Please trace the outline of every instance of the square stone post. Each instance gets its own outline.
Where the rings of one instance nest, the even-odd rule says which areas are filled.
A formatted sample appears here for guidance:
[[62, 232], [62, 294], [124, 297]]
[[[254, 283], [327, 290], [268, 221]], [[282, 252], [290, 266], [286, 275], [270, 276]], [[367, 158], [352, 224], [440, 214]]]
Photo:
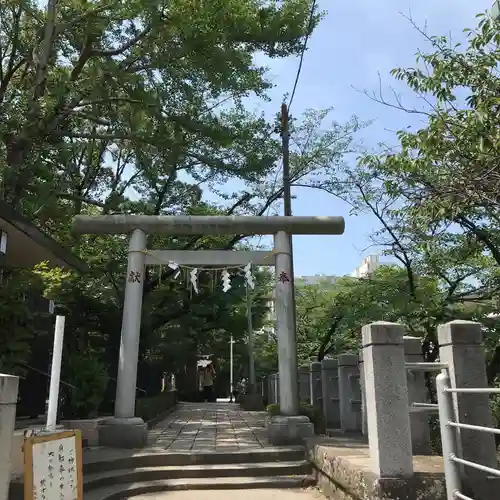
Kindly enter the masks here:
[[[452, 321], [438, 327], [438, 334], [440, 361], [448, 364], [451, 388], [484, 388], [488, 386], [487, 381], [485, 352], [482, 344], [483, 338], [480, 323], [468, 321]], [[457, 437], [458, 451], [462, 459], [493, 468], [497, 467], [496, 449], [494, 435], [489, 433], [465, 429], [455, 429]], [[489, 394], [483, 393], [453, 393], [452, 397], [456, 420], [460, 423], [478, 426], [494, 427], [491, 409], [489, 402]], [[498, 497], [498, 481], [488, 480], [488, 474], [465, 466], [461, 472], [463, 482], [473, 493], [474, 500], [488, 500]]]
[[19, 377], [0, 373], [0, 474], [0, 500], [7, 500], [9, 491], [11, 468], [11, 458], [12, 438], [14, 433]]
[[310, 369], [309, 365], [304, 365], [299, 367], [299, 399], [301, 403], [309, 404], [310, 400]]
[[336, 429], [340, 428], [339, 388], [338, 373], [338, 360], [324, 358], [321, 363], [322, 367], [322, 385], [323, 407], [323, 412], [327, 429]]
[[321, 362], [312, 362], [310, 365], [310, 403], [318, 408], [322, 409], [322, 404], [323, 396], [322, 391]]
[[357, 355], [351, 354], [338, 355], [339, 398], [340, 400], [340, 416], [341, 430], [345, 432], [361, 431], [361, 397], [359, 387], [359, 369], [358, 365], [359, 359]]
[[373, 472], [379, 476], [389, 478], [408, 477], [413, 475], [413, 464], [408, 403], [408, 392], [407, 388], [403, 338], [404, 334], [404, 327], [398, 324], [385, 322], [375, 322], [362, 327], [363, 360], [365, 379], [369, 446]]
[[[410, 420], [412, 443], [413, 455], [430, 455], [432, 451], [430, 435], [429, 417], [427, 412], [410, 412]], [[425, 378], [425, 372], [407, 370], [407, 379], [409, 403], [424, 403], [428, 402]], [[408, 362], [423, 362], [421, 342], [420, 337], [404, 336], [404, 342], [405, 360]]]
[[367, 421], [366, 400], [366, 393], [364, 377], [363, 351], [361, 350], [359, 353], [359, 360], [360, 382], [361, 398], [362, 402], [361, 415], [361, 431], [364, 436], [368, 435]]
[[276, 404], [278, 403], [278, 399], [277, 394], [278, 396], [277, 379], [277, 374], [271, 374], [268, 379], [269, 387], [269, 404]]

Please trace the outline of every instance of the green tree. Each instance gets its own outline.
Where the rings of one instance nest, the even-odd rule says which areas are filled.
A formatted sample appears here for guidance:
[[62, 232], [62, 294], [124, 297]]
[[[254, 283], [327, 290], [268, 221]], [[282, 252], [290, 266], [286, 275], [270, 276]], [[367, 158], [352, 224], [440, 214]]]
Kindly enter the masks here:
[[20, 375], [24, 375], [31, 350], [32, 340], [38, 332], [37, 327], [41, 314], [37, 314], [30, 297], [26, 293], [26, 289], [30, 286], [34, 287], [37, 283], [37, 277], [28, 272], [13, 270], [8, 271], [4, 270], [1, 274], [2, 286], [0, 286], [0, 368], [3, 372]]
[[[277, 4], [257, 0], [205, 2], [179, 0], [166, 5], [162, 2], [117, 2], [110, 0], [88, 3], [49, 0], [45, 9], [30, 0], [3, 2], [1, 8], [2, 70], [0, 80], [2, 165], [4, 197], [16, 206], [20, 206], [44, 224], [54, 223], [81, 211], [88, 205], [114, 211], [127, 208], [127, 189], [136, 187], [143, 195], [140, 205], [160, 208], [172, 205], [171, 193], [177, 197], [197, 191], [177, 181], [177, 173], [187, 169], [197, 180], [209, 178], [217, 182], [217, 176], [253, 176], [271, 166], [274, 158], [273, 141], [268, 141], [269, 128], [261, 118], [249, 116], [240, 105], [241, 98], [253, 92], [261, 97], [269, 86], [263, 67], [253, 66], [252, 55], [258, 51], [274, 58], [299, 53], [303, 35], [318, 23], [318, 14], [309, 22], [310, 0], [288, 0]], [[223, 112], [218, 106], [224, 101], [236, 104]], [[153, 199], [143, 189], [161, 189]]]
[[[396, 289], [405, 292], [413, 304], [410, 310], [400, 310], [402, 319], [412, 334], [424, 337], [424, 352], [430, 361], [436, 356], [435, 333], [437, 324], [459, 317], [473, 318], [489, 323], [496, 321], [487, 315], [496, 311], [499, 293], [498, 208], [495, 201], [498, 128], [498, 77], [496, 71], [499, 56], [495, 46], [500, 40], [500, 24], [486, 16], [480, 16], [477, 30], [467, 30], [468, 38], [465, 45], [453, 44], [448, 37], [431, 37], [421, 31], [433, 49], [430, 54], [418, 52], [416, 68], [394, 70], [393, 75], [407, 83], [429, 107], [423, 110], [406, 109], [399, 101], [394, 104], [386, 102], [382, 96], [375, 99], [408, 112], [420, 114], [426, 123], [418, 130], [398, 131], [399, 147], [382, 147], [375, 154], [367, 154], [356, 148], [351, 133], [348, 150], [361, 153], [357, 165], [335, 160], [335, 149], [326, 142], [318, 169], [303, 185], [329, 192], [351, 206], [352, 215], [368, 214], [377, 220], [380, 228], [372, 234], [372, 243], [390, 260], [401, 265], [398, 280], [404, 280]], [[319, 139], [339, 129], [335, 126], [325, 133], [320, 122], [312, 120], [307, 137], [313, 138], [297, 151], [296, 163], [304, 163], [313, 155]], [[492, 381], [500, 369], [500, 340], [493, 331], [488, 341], [490, 361], [488, 368], [489, 377]]]

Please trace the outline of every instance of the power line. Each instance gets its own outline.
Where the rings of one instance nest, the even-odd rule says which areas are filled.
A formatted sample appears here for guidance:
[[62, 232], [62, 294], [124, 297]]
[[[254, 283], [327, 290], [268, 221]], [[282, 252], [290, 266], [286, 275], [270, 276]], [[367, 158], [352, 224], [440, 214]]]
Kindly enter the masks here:
[[312, 21], [313, 21], [316, 4], [316, 0], [313, 0], [311, 6], [309, 18], [308, 27], [303, 46], [301, 52], [298, 69], [297, 72], [293, 88], [290, 99], [288, 105], [288, 109], [290, 109], [296, 90], [300, 76], [304, 58], [305, 52], [309, 38], [311, 33]]
[[[298, 69], [297, 72], [292, 92], [289, 102], [288, 106], [288, 110], [290, 109], [296, 90], [300, 76], [303, 63], [304, 56], [308, 41], [311, 31], [312, 21], [313, 21], [316, 4], [316, 0], [313, 0], [311, 6], [308, 23], [308, 26], [303, 46], [301, 52]], [[282, 165], [277, 169], [276, 175], [274, 179], [272, 191], [275, 191], [277, 184], [279, 175], [283, 167]], [[271, 204], [266, 211], [266, 217], [269, 213], [271, 208]], [[261, 242], [263, 236], [261, 235], [257, 246], [259, 246]]]
[[[282, 165], [279, 165], [276, 172], [272, 186], [271, 193], [271, 197], [275, 195], [274, 194], [276, 190], [279, 178], [279, 176], [282, 170]], [[265, 212], [264, 216], [269, 216], [270, 211], [272, 207], [272, 203], [270, 203], [266, 211]], [[260, 235], [259, 242], [258, 240], [257, 247], [259, 247], [263, 238], [263, 235]]]
[[[311, 33], [311, 28], [314, 16], [315, 9], [316, 5], [316, 0], [313, 0], [311, 6], [308, 23], [308, 26], [303, 46], [301, 52], [298, 69], [297, 72], [292, 92], [289, 102], [288, 106], [288, 110], [290, 109], [296, 90], [300, 76], [304, 57], [307, 46], [308, 40]], [[283, 167], [283, 164], [278, 169], [275, 176], [272, 189], [274, 192], [277, 185], [279, 175]], [[271, 204], [266, 211], [266, 215], [268, 215], [271, 208]], [[262, 239], [262, 234], [257, 245], [258, 247]]]

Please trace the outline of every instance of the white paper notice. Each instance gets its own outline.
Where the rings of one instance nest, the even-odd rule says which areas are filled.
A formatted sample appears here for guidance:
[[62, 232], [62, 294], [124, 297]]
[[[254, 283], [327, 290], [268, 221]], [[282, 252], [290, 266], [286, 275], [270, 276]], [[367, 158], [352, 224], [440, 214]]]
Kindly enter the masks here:
[[75, 437], [71, 437], [40, 443], [33, 444], [33, 500], [76, 500], [78, 492], [77, 485], [76, 441]]

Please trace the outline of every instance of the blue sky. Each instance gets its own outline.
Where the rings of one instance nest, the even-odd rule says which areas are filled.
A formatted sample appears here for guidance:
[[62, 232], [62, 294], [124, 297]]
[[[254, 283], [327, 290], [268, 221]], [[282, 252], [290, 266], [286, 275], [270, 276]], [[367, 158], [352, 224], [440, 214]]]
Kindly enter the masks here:
[[[410, 14], [419, 26], [427, 25], [428, 33], [434, 35], [451, 35], [455, 41], [464, 40], [463, 28], [476, 26], [475, 14], [490, 8], [493, 0], [385, 0], [378, 2], [371, 0], [319, 1], [319, 7], [329, 13], [310, 38], [299, 83], [291, 109], [292, 115], [299, 116], [305, 109], [335, 107], [331, 118], [341, 122], [346, 121], [353, 113], [363, 120], [376, 120], [373, 124], [359, 135], [365, 144], [374, 146], [381, 141], [395, 143], [394, 131], [415, 123], [414, 117], [373, 102], [353, 87], [370, 91], [378, 89], [380, 72], [384, 88], [395, 87], [402, 95], [407, 107], [422, 107], [413, 95], [390, 77], [389, 72], [393, 67], [410, 67], [415, 65], [415, 51], [426, 48], [426, 42], [401, 14]], [[378, 227], [375, 220], [368, 216], [351, 217], [347, 205], [333, 197], [319, 192], [302, 188], [294, 190], [293, 215], [340, 215], [346, 218], [346, 230], [344, 236], [297, 236], [293, 238], [296, 275], [341, 275], [350, 273], [367, 254], [374, 253], [374, 249], [366, 249], [370, 244], [369, 235]], [[267, 62], [269, 73], [275, 86], [270, 93], [271, 103], [250, 100], [250, 106], [262, 111], [270, 118], [278, 112], [284, 94], [291, 92], [298, 64], [298, 58]]]

